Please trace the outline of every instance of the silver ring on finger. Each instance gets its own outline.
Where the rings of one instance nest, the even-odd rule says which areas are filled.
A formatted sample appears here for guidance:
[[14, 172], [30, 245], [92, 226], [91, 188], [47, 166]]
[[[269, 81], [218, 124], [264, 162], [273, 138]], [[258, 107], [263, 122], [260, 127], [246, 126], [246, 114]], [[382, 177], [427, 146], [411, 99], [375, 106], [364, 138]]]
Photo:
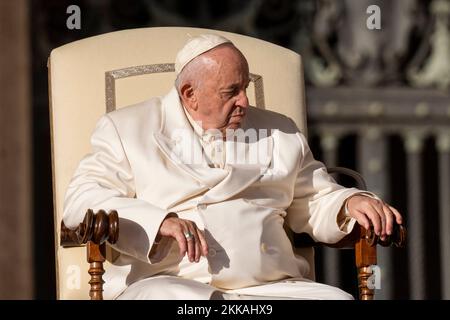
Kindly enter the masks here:
[[192, 241], [194, 238], [192, 233], [188, 231], [183, 233], [185, 234], [184, 235], [187, 241]]

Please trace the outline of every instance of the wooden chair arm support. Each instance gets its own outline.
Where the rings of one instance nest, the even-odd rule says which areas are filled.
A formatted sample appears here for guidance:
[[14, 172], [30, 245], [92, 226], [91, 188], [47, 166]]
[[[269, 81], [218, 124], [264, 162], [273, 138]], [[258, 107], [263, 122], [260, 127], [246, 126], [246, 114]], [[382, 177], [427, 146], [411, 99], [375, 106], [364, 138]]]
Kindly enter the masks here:
[[372, 267], [377, 264], [377, 259], [376, 244], [387, 246], [404, 247], [406, 240], [406, 229], [401, 225], [395, 225], [394, 233], [383, 242], [375, 234], [372, 227], [368, 231], [357, 223], [350, 234], [345, 237], [340, 241], [334, 244], [329, 244], [318, 242], [314, 242], [308, 234], [294, 234], [294, 244], [296, 247], [325, 246], [331, 247], [339, 249], [351, 248], [355, 248], [355, 259], [358, 277], [359, 297], [360, 300], [372, 300], [374, 295], [374, 289], [370, 279], [373, 274]]
[[94, 244], [101, 245], [107, 241], [112, 244], [117, 242], [119, 231], [119, 220], [117, 211], [114, 210], [107, 213], [103, 210], [99, 210], [96, 214], [90, 208], [86, 213], [82, 223], [81, 223], [74, 229], [68, 229], [62, 220], [61, 222], [60, 245], [64, 247], [79, 246], [85, 244], [89, 241], [93, 242]]
[[367, 187], [365, 182], [362, 176], [357, 172], [348, 168], [340, 167], [333, 167], [331, 168], [327, 168], [328, 173], [331, 174], [339, 174], [348, 176], [354, 179], [356, 188], [360, 189], [361, 190], [367, 190]]
[[91, 285], [90, 294], [91, 300], [103, 300], [103, 282], [102, 276], [105, 272], [102, 264], [106, 261], [105, 246], [106, 241], [113, 244], [117, 242], [119, 233], [119, 220], [117, 211], [114, 210], [107, 213], [103, 210], [99, 210], [96, 214], [90, 208], [86, 213], [82, 223], [81, 223], [74, 229], [70, 229], [66, 227], [63, 221], [61, 221], [60, 244], [64, 247], [72, 247], [87, 244], [87, 261], [91, 264], [88, 272], [91, 276], [89, 283]]
[[404, 248], [406, 241], [406, 229], [403, 225], [399, 225], [394, 222], [394, 228], [393, 233], [389, 236], [383, 241], [376, 235], [374, 231], [373, 226], [368, 230], [357, 224], [356, 224], [351, 233], [338, 242], [334, 244], [322, 244], [330, 247], [342, 249], [350, 248], [354, 248], [355, 244], [362, 239], [367, 242], [370, 246], [377, 244], [386, 247], [393, 247]]
[[403, 248], [406, 242], [406, 228], [402, 225], [394, 224], [394, 231], [392, 235], [387, 237], [386, 241], [382, 241], [379, 237], [375, 235], [372, 226], [368, 231], [358, 224], [355, 225], [351, 233], [338, 242], [333, 244], [328, 243], [316, 242], [308, 235], [303, 233], [301, 234], [294, 234], [294, 243], [295, 247], [309, 247], [313, 246], [318, 247], [325, 246], [340, 249], [353, 249], [358, 241], [364, 240], [368, 245], [372, 246], [376, 244], [386, 247], [390, 246], [394, 247]]
[[[402, 225], [394, 224], [393, 234], [387, 237], [386, 241], [381, 241], [378, 236], [376, 236], [372, 226], [368, 231], [356, 224], [351, 233], [335, 244], [324, 244], [327, 246], [338, 248], [353, 248], [357, 242], [364, 238], [372, 246], [376, 243], [385, 247], [389, 246], [404, 247], [406, 240], [406, 228]], [[349, 176], [354, 179], [356, 187], [361, 190], [367, 190], [366, 184], [362, 176], [357, 171], [342, 167], [334, 167], [332, 168], [327, 168], [328, 174], [337, 174]]]
[[[373, 300], [374, 289], [370, 281], [372, 274], [372, 266], [377, 264], [376, 247], [377, 244], [384, 246], [404, 247], [406, 242], [406, 228], [402, 225], [394, 224], [394, 230], [392, 235], [388, 236], [386, 240], [382, 241], [375, 233], [372, 226], [368, 231], [357, 223], [351, 233], [335, 244], [328, 244], [316, 242], [307, 234], [294, 234], [294, 243], [295, 247], [325, 246], [336, 248], [354, 248], [356, 264], [358, 275], [359, 300]], [[328, 173], [333, 174], [342, 174], [352, 177], [355, 181], [356, 187], [361, 190], [367, 190], [366, 183], [360, 174], [348, 168], [336, 167], [327, 169]]]

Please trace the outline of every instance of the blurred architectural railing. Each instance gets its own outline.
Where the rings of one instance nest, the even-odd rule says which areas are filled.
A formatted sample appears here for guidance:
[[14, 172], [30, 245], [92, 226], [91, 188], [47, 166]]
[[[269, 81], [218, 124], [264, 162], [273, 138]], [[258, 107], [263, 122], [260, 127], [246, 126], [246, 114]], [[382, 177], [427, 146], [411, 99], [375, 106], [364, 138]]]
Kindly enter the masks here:
[[[325, 89], [307, 88], [307, 98], [309, 122], [309, 136], [318, 136], [322, 152], [322, 160], [329, 167], [340, 165], [337, 162], [339, 142], [344, 136], [356, 135], [356, 154], [348, 157], [356, 157], [357, 169], [365, 177], [369, 190], [378, 194], [389, 203], [392, 198], [390, 187], [392, 170], [406, 170], [406, 212], [403, 212], [408, 227], [407, 264], [409, 283], [410, 299], [426, 299], [426, 259], [430, 246], [440, 245], [440, 275], [442, 298], [450, 299], [450, 93], [429, 89], [393, 88], [365, 89], [337, 87]], [[438, 155], [438, 193], [435, 198], [438, 203], [439, 212], [429, 212], [425, 211], [424, 193], [430, 186], [424, 183], [428, 167], [436, 164], [422, 163], [423, 159], [424, 144], [430, 137], [434, 138], [436, 151]], [[383, 273], [382, 286], [377, 297], [389, 299], [393, 297], [394, 275], [393, 251], [389, 248], [379, 250], [379, 265]], [[324, 281], [330, 284], [339, 285], [341, 280], [337, 271], [340, 263], [338, 253], [334, 250], [323, 251]], [[405, 163], [392, 163], [388, 158], [388, 138], [394, 134], [401, 138], [406, 156]], [[427, 243], [425, 233], [426, 225], [431, 215], [438, 215], [440, 243]]]

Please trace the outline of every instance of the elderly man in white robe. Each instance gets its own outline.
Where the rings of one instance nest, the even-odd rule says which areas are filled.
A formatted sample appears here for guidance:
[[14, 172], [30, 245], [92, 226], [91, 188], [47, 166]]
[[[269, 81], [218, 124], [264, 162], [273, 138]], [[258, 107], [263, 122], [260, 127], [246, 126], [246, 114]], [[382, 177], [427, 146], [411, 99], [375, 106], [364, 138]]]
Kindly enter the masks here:
[[352, 296], [337, 288], [307, 280], [305, 276], [310, 272], [310, 266], [305, 258], [295, 253], [286, 231], [306, 232], [316, 241], [334, 243], [350, 233], [356, 222], [367, 228], [372, 224], [376, 234], [383, 238], [392, 233], [394, 222], [401, 223], [402, 218], [398, 211], [370, 193], [336, 184], [322, 164], [314, 159], [306, 140], [291, 119], [283, 115], [249, 106], [246, 90], [249, 83], [249, 69], [245, 56], [227, 39], [218, 35], [206, 34], [191, 39], [178, 53], [175, 65], [177, 77], [174, 87], [166, 96], [156, 98], [106, 114], [99, 120], [91, 139], [92, 152], [81, 161], [68, 188], [65, 201], [64, 222], [69, 227], [76, 227], [82, 220], [87, 209], [117, 210], [120, 217], [120, 232], [118, 242], [112, 247], [116, 254], [105, 275], [104, 298], [119, 299], [352, 299]]

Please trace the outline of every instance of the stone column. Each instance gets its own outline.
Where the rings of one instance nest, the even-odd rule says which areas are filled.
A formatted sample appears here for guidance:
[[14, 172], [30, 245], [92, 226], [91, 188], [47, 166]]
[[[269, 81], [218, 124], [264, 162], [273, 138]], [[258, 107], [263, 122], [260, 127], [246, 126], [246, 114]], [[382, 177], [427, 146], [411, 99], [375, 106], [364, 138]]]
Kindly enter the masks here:
[[2, 277], [0, 284], [0, 299], [28, 299], [33, 298], [33, 267], [31, 215], [32, 189], [31, 166], [32, 158], [31, 149], [30, 120], [31, 116], [30, 81], [31, 75], [29, 53], [29, 0], [0, 0], [0, 107], [0, 171], [3, 179], [0, 185], [0, 242], [2, 246], [0, 253], [0, 273]]
[[407, 246], [409, 261], [410, 298], [417, 300], [425, 299], [425, 275], [425, 238], [424, 229], [423, 206], [423, 194], [422, 190], [423, 186], [421, 152], [423, 149], [423, 135], [418, 131], [410, 131], [405, 136], [405, 147], [407, 154], [407, 169], [408, 213], [407, 218], [408, 242]]
[[439, 222], [440, 224], [440, 240], [441, 282], [442, 294], [441, 298], [446, 300], [450, 299], [450, 197], [449, 199], [450, 191], [450, 132], [441, 132], [437, 138], [437, 148], [439, 155], [439, 188], [440, 210]]

